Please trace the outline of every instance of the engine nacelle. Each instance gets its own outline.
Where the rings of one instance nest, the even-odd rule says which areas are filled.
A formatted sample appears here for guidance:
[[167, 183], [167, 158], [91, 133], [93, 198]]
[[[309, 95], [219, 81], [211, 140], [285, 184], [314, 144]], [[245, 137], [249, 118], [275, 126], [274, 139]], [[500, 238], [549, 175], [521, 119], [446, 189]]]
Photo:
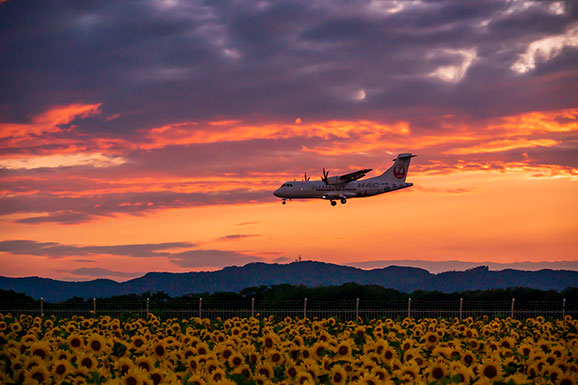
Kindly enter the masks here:
[[335, 185], [344, 184], [344, 182], [341, 178], [340, 176], [334, 176], [332, 177], [328, 177], [323, 181], [328, 185]]

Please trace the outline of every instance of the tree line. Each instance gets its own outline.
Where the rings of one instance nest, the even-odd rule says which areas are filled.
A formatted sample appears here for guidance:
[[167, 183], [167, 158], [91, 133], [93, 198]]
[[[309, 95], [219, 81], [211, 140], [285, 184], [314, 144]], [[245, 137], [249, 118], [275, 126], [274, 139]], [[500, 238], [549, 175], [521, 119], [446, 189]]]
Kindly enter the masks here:
[[[401, 292], [394, 289], [386, 288], [376, 285], [363, 285], [355, 283], [348, 283], [338, 286], [308, 287], [301, 285], [291, 285], [287, 284], [253, 287], [247, 288], [239, 292], [196, 293], [177, 297], [172, 297], [163, 292], [133, 294], [93, 299], [74, 297], [57, 304], [66, 305], [90, 306], [96, 300], [100, 306], [111, 306], [119, 304], [143, 304], [148, 300], [152, 303], [165, 307], [189, 305], [201, 301], [206, 304], [226, 304], [232, 308], [248, 306], [253, 300], [260, 305], [293, 304], [302, 303], [306, 297], [311, 304], [328, 302], [339, 303], [350, 303], [359, 299], [364, 303], [373, 302], [406, 303], [410, 297], [414, 303], [423, 301], [456, 302], [461, 300], [476, 302], [503, 302], [515, 298], [517, 303], [534, 302], [561, 303], [564, 299], [569, 304], [578, 304], [578, 287], [571, 287], [561, 291], [532, 289], [524, 287], [444, 293], [439, 291], [424, 291], [420, 290], [409, 293]], [[34, 299], [22, 293], [18, 293], [11, 290], [0, 290], [0, 309], [24, 307], [38, 304], [39, 300]]]

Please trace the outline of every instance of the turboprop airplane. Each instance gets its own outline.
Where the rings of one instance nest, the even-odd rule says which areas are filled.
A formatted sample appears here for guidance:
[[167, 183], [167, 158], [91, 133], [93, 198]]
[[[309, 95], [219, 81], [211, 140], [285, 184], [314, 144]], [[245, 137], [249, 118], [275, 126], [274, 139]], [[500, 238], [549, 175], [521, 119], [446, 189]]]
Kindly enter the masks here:
[[285, 205], [287, 200], [317, 198], [330, 200], [332, 206], [336, 205], [338, 199], [343, 205], [350, 198], [368, 197], [406, 188], [413, 186], [413, 184], [405, 182], [411, 158], [416, 156], [409, 153], [402, 153], [395, 158], [393, 166], [379, 176], [367, 179], [359, 180], [373, 169], [364, 169], [340, 176], [329, 177], [329, 172], [323, 169], [323, 176], [320, 181], [309, 181], [306, 175], [303, 181], [286, 182], [279, 188], [272, 193], [282, 199], [282, 203]]

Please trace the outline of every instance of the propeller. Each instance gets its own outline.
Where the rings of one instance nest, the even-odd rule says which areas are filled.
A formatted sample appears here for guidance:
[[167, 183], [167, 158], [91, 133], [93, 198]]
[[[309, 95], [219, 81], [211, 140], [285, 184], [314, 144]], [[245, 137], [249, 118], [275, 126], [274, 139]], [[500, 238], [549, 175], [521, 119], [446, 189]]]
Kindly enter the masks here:
[[309, 181], [310, 179], [311, 178], [307, 177], [306, 171], [304, 174], [304, 181]]
[[329, 173], [328, 169], [327, 172], [324, 167], [323, 169], [323, 177], [320, 179], [326, 184], [328, 184], [328, 179], [327, 181]]

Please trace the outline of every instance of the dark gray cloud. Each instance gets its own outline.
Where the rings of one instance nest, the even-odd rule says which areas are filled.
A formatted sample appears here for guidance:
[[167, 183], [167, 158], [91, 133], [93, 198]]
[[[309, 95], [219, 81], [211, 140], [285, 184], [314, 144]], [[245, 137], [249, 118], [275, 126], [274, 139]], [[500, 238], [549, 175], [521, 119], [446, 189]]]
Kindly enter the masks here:
[[[88, 257], [102, 255], [110, 255], [134, 258], [164, 257], [177, 266], [194, 268], [195, 267], [223, 267], [237, 265], [243, 265], [250, 262], [263, 262], [268, 260], [261, 257], [235, 251], [212, 249], [198, 249], [198, 244], [187, 242], [174, 242], [150, 244], [138, 244], [95, 246], [66, 245], [55, 242], [38, 242], [31, 240], [7, 240], [0, 242], [0, 251], [16, 255], [27, 255], [42, 256], [51, 258], [74, 257]], [[127, 273], [108, 270], [96, 267], [83, 267], [68, 272], [78, 275], [83, 275], [96, 277], [105, 276], [133, 277], [141, 273]], [[274, 261], [281, 262], [286, 261], [282, 256]], [[90, 260], [77, 260], [76, 261], [93, 262]], [[176, 249], [189, 249], [184, 251], [176, 251]]]
[[[137, 129], [174, 121], [231, 116], [253, 119], [293, 118], [297, 115], [318, 118], [336, 117], [413, 118], [424, 104], [435, 110], [475, 116], [490, 116], [498, 111], [522, 111], [547, 103], [549, 108], [565, 107], [563, 98], [548, 99], [541, 93], [519, 98], [538, 79], [549, 78], [547, 94], [574, 95], [576, 81], [550, 75], [572, 70], [578, 54], [573, 48], [524, 75], [513, 74], [510, 67], [531, 42], [547, 36], [563, 33], [577, 18], [577, 8], [572, 1], [561, 2], [563, 13], [549, 9], [550, 2], [511, 2], [494, 0], [481, 2], [431, 1], [416, 2], [359, 0], [348, 2], [278, 1], [274, 2], [230, 1], [208, 2], [201, 1], [165, 3], [158, 1], [69, 1], [56, 3], [8, 1], [1, 4], [0, 27], [2, 42], [0, 117], [5, 121], [19, 121], [54, 104], [66, 104], [72, 101], [102, 102], [105, 115], [121, 112], [121, 117], [106, 124], [95, 121], [83, 123], [84, 130], [97, 129], [122, 135]], [[435, 51], [475, 49], [478, 57], [459, 84], [450, 84], [426, 76], [435, 69], [456, 59]], [[350, 100], [357, 89], [366, 89], [367, 99], [360, 103]], [[515, 87], [501, 87], [510, 81]]]
[[107, 277], [111, 277], [132, 278], [141, 276], [145, 273], [139, 272], [126, 272], [116, 271], [100, 268], [92, 268], [84, 267], [69, 271], [69, 273], [76, 275], [92, 277], [96, 278]]
[[192, 268], [197, 267], [221, 267], [239, 265], [244, 265], [250, 262], [264, 261], [264, 259], [259, 257], [248, 255], [234, 251], [230, 251], [207, 249], [201, 249], [197, 250], [190, 250], [179, 253], [171, 254], [170, 258], [171, 262], [179, 266]]
[[134, 244], [122, 245], [100, 246], [87, 246], [65, 245], [54, 242], [38, 242], [30, 240], [7, 240], [0, 242], [0, 251], [7, 252], [17, 255], [28, 255], [45, 256], [53, 258], [58, 258], [70, 256], [82, 257], [101, 254], [134, 257], [164, 257], [172, 255], [168, 250], [179, 248], [193, 248], [195, 244], [187, 242], [177, 242], [150, 244]]
[[182, 193], [167, 191], [144, 193], [122, 193], [103, 194], [78, 198], [43, 194], [36, 194], [3, 198], [0, 210], [0, 215], [5, 215], [21, 213], [44, 212], [44, 215], [27, 217], [15, 221], [19, 223], [37, 224], [54, 222], [66, 224], [73, 224], [87, 221], [97, 216], [112, 216], [118, 214], [142, 215], [160, 209], [191, 207], [224, 204], [240, 204], [271, 201], [275, 198], [270, 191], [232, 190], [234, 191], [212, 192]]
[[220, 241], [224, 241], [241, 239], [262, 236], [259, 234], [229, 234], [231, 235], [226, 235], [218, 238], [217, 240]]

